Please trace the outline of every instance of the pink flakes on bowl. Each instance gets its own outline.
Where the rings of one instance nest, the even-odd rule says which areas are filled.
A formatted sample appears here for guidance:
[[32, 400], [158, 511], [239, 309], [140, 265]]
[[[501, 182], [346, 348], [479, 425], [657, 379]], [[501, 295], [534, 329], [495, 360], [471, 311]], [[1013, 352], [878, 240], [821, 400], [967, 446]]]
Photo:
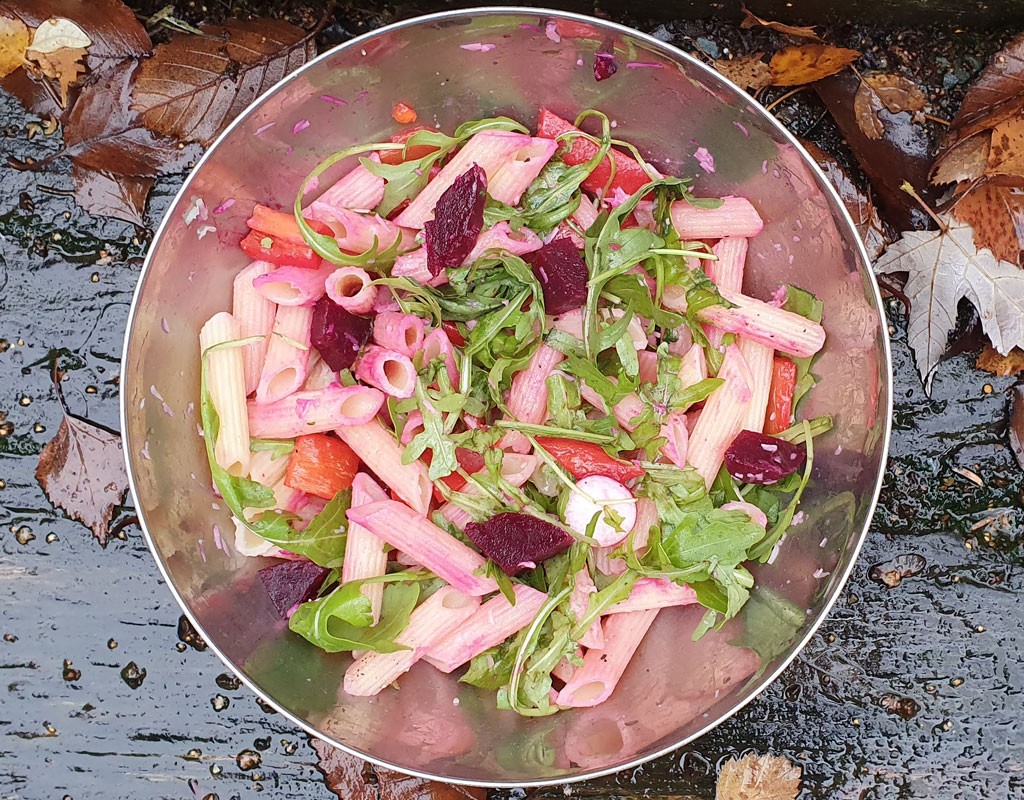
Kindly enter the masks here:
[[607, 79], [613, 76], [617, 72], [618, 67], [613, 54], [602, 52], [595, 54], [594, 71], [595, 80], [599, 82]]
[[275, 125], [275, 122], [269, 122], [259, 127], [255, 132], [254, 136], [260, 136]]
[[694, 156], [698, 163], [705, 172], [710, 173], [715, 173], [715, 164], [713, 156], [705, 147], [701, 146], [695, 151]]
[[550, 40], [556, 43], [561, 43], [561, 37], [558, 30], [556, 21], [549, 21], [545, 27], [545, 36]]
[[489, 52], [495, 49], [498, 45], [491, 43], [481, 43], [473, 43], [460, 45], [460, 49], [478, 52]]
[[292, 129], [292, 134], [297, 134], [305, 130], [310, 127], [310, 123], [308, 119], [302, 119], [295, 123]]
[[345, 107], [349, 104], [345, 100], [329, 94], [320, 94], [320, 99], [324, 102], [337, 107]]
[[232, 198], [227, 198], [214, 208], [212, 213], [216, 215], [222, 214], [235, 205], [236, 201]]
[[631, 61], [626, 64], [627, 69], [663, 69], [663, 65], [659, 63], [651, 62]]

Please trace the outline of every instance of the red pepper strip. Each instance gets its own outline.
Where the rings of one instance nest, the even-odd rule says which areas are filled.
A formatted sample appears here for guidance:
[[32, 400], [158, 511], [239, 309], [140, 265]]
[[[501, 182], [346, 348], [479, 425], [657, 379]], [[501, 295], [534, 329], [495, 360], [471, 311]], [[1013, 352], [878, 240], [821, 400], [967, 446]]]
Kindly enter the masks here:
[[793, 404], [797, 375], [797, 368], [794, 362], [785, 358], [775, 357], [773, 363], [773, 369], [763, 433], [771, 435], [784, 431], [790, 427], [793, 411]]
[[312, 434], [297, 437], [288, 464], [284, 481], [286, 486], [329, 500], [339, 491], [350, 487], [360, 464], [360, 459], [346, 443], [336, 437], [325, 434]]
[[[628, 155], [612, 148], [610, 154], [616, 165], [615, 177], [610, 186], [610, 191], [620, 188], [627, 194], [633, 194], [652, 179], [638, 162]], [[546, 109], [541, 109], [538, 121], [538, 137], [552, 139], [565, 132], [580, 130], [566, 120], [559, 117]], [[581, 137], [570, 139], [571, 148], [561, 156], [568, 165], [582, 164], [592, 159], [599, 149], [594, 143]], [[603, 189], [611, 173], [611, 161], [606, 157], [591, 173], [583, 183], [583, 187], [592, 193]]]
[[461, 347], [465, 346], [466, 342], [455, 322], [450, 320], [446, 320], [442, 322], [442, 326], [452, 344], [457, 347]]
[[287, 241], [273, 238], [260, 231], [252, 230], [239, 244], [240, 248], [252, 260], [266, 261], [279, 266], [293, 266], [312, 269], [319, 269], [324, 261], [307, 245], [300, 245]]
[[[251, 216], [247, 221], [248, 227], [276, 240], [285, 241], [299, 245], [307, 244], [293, 214], [274, 210], [262, 205], [257, 204], [254, 208]], [[333, 232], [325, 223], [313, 220], [307, 220], [307, 224], [318, 233], [330, 236]]]
[[537, 437], [537, 441], [555, 460], [578, 480], [593, 475], [605, 476], [623, 483], [629, 480], [641, 478], [645, 473], [642, 469], [631, 463], [619, 460], [609, 455], [597, 444], [567, 439], [547, 437]]
[[[466, 448], [456, 447], [456, 458], [461, 468], [469, 474], [481, 471], [485, 466], [484, 457], [480, 454]], [[454, 472], [440, 479], [451, 491], [461, 491], [468, 481], [459, 474]], [[435, 485], [434, 490], [434, 497], [439, 502], [445, 502], [444, 496]], [[422, 458], [429, 464], [433, 452], [427, 450]]]

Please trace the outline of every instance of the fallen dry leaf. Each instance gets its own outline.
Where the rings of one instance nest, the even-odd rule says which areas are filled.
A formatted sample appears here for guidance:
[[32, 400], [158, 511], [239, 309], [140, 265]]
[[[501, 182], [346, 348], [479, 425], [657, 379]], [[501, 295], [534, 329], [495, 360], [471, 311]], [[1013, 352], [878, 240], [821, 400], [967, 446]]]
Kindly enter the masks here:
[[854, 99], [854, 112], [857, 123], [861, 131], [870, 139], [876, 140], [882, 138], [885, 132], [885, 126], [878, 113], [884, 108], [879, 96], [862, 80]]
[[991, 139], [991, 131], [984, 131], [960, 141], [937, 158], [930, 172], [931, 182], [935, 185], [973, 181], [984, 174], [988, 163]]
[[1019, 466], [1024, 470], [1024, 388], [1019, 383], [1012, 390], [1008, 423], [1008, 430], [1011, 447]]
[[77, 202], [85, 211], [94, 216], [112, 217], [130, 222], [140, 226], [144, 225], [144, 211], [148, 194], [154, 183], [154, 178], [119, 175], [89, 169], [74, 165], [72, 169], [72, 178]]
[[0, 78], [4, 78], [23, 65], [25, 57], [25, 52], [31, 40], [31, 33], [27, 25], [19, 19], [9, 16], [0, 16]]
[[770, 64], [773, 85], [782, 86], [802, 85], [816, 81], [839, 72], [851, 64], [861, 55], [858, 51], [829, 45], [817, 44], [807, 44], [790, 46], [774, 54], [771, 59]]
[[984, 331], [999, 352], [1006, 353], [1016, 346], [1024, 346], [1024, 272], [1013, 264], [996, 259], [987, 249], [976, 249], [973, 228], [966, 223], [947, 215], [942, 218], [945, 230], [904, 232], [901, 239], [890, 246], [873, 267], [879, 273], [908, 272], [908, 279], [904, 291], [910, 303], [907, 337], [926, 387], [930, 391], [931, 375], [946, 347], [949, 333], [955, 325], [960, 298], [968, 298], [977, 309]]
[[1004, 186], [990, 181], [974, 188], [958, 200], [952, 211], [954, 217], [974, 228], [974, 240], [978, 248], [987, 248], [997, 259], [1015, 264], [1020, 264], [1020, 254], [1024, 247], [1024, 187]]
[[764, 27], [786, 35], [813, 40], [818, 42], [822, 41], [821, 37], [816, 33], [813, 26], [795, 26], [773, 21], [767, 21], [755, 15], [743, 5], [742, 10], [744, 17], [740, 24], [741, 28], [747, 29], [757, 27]]
[[986, 175], [1011, 175], [1020, 176], [1024, 175], [1024, 119], [1018, 116], [1001, 122], [992, 129], [991, 136], [991, 143], [985, 171]]
[[714, 66], [721, 74], [741, 87], [756, 92], [772, 84], [772, 74], [768, 63], [762, 60], [763, 53], [760, 53], [740, 56], [732, 59], [715, 60]]
[[323, 774], [327, 788], [341, 800], [486, 800], [487, 793], [485, 789], [452, 785], [409, 776], [375, 766], [313, 737], [309, 742], [318, 756], [317, 769]]
[[105, 547], [114, 509], [123, 502], [128, 486], [120, 435], [70, 414], [64, 402], [59, 381], [54, 386], [64, 411], [64, 417], [55, 436], [42, 448], [35, 475], [49, 501], [56, 507], [65, 511], [69, 517], [89, 527], [100, 544]]
[[874, 261], [884, 250], [888, 240], [884, 227], [877, 210], [870, 196], [857, 185], [838, 161], [811, 142], [802, 140], [801, 142], [810, 155], [818, 164], [836, 190], [850, 214], [871, 260]]
[[1024, 372], [1024, 350], [1017, 348], [1012, 349], [1007, 355], [1002, 355], [990, 345], [986, 345], [977, 357], [976, 364], [977, 368], [1002, 377], [1018, 374]]
[[730, 759], [723, 764], [720, 770], [716, 790], [716, 800], [795, 800], [800, 791], [801, 779], [801, 768], [782, 756], [758, 755], [751, 753], [739, 759]]
[[63, 108], [67, 108], [70, 88], [77, 83], [84, 73], [86, 68], [84, 59], [87, 53], [86, 48], [77, 48], [65, 47], [49, 52], [37, 51], [33, 49], [29, 49], [26, 54], [28, 58], [34, 61], [45, 76], [58, 82], [60, 89], [60, 103]]
[[29, 48], [38, 53], [50, 54], [62, 49], [87, 49], [93, 42], [82, 28], [75, 22], [65, 18], [53, 17], [42, 22], [35, 31]]
[[282, 20], [231, 21], [222, 26], [203, 26], [204, 36], [178, 35], [155, 49], [153, 56], [142, 64], [132, 94], [132, 108], [139, 113], [144, 124], [153, 132], [181, 140], [209, 144], [223, 128], [262, 92], [315, 55], [314, 37]]
[[1001, 122], [1017, 115], [1024, 107], [1024, 33], [1011, 40], [979, 75], [967, 92], [957, 115], [951, 125], [949, 141], [956, 141], [997, 125]]
[[901, 75], [878, 73], [862, 76], [861, 83], [855, 96], [855, 115], [861, 130], [871, 139], [881, 138], [885, 131], [884, 122], [879, 113], [883, 108], [892, 114], [907, 112], [918, 114], [926, 107], [926, 97], [913, 82]]

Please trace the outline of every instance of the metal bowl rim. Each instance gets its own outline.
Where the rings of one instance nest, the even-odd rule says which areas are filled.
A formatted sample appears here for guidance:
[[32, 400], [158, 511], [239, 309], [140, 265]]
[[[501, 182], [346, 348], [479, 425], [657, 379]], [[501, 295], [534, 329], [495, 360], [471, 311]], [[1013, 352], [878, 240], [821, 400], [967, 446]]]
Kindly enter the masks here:
[[[773, 683], [798, 656], [830, 613], [853, 570], [868, 533], [882, 486], [890, 444], [893, 401], [891, 352], [881, 295], [871, 267], [871, 261], [847, 208], [826, 175], [795, 136], [751, 97], [751, 104], [787, 143], [797, 150], [823, 190], [830, 195], [848, 239], [853, 242], [868, 277], [878, 321], [886, 376], [883, 426], [879, 469], [864, 525], [855, 542], [844, 551], [850, 558], [840, 578], [833, 581], [832, 596], [826, 601], [797, 646], [770, 674], [760, 677], [761, 685], [751, 694], [690, 735], [643, 756], [617, 766], [582, 771], [575, 774], [525, 782], [472, 780], [410, 769], [354, 748], [321, 732], [267, 695], [212, 641], [175, 586], [140, 510], [139, 525], [164, 581], [186, 617], [219, 659], [259, 698], [305, 732], [374, 765], [424, 779], [484, 788], [548, 787], [585, 781], [638, 767], [698, 739], [739, 712]], [[168, 212], [178, 205], [202, 167], [229, 135], [284, 86], [341, 51], [357, 47], [379, 35], [407, 27], [461, 17], [515, 15], [575, 20], [608, 29], [637, 39], [677, 61], [681, 61], [699, 70], [711, 83], [719, 82], [749, 98], [744, 90], [716, 70], [677, 47], [628, 26], [578, 13], [536, 7], [490, 6], [437, 12], [387, 24], [331, 48], [286, 76], [260, 95], [218, 136], [195, 165], [168, 206]], [[127, 365], [134, 322], [143, 287], [159, 243], [172, 215], [166, 213], [155, 231], [134, 292], [126, 324], [122, 363]], [[139, 507], [129, 434], [126, 392], [120, 394], [120, 421], [125, 443], [124, 452], [131, 495]]]

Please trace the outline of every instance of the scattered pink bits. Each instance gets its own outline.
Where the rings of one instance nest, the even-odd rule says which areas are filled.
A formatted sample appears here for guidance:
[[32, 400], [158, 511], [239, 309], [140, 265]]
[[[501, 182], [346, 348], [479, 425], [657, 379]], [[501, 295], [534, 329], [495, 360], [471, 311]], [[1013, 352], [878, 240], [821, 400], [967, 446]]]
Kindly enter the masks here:
[[741, 123], [737, 121], [733, 121], [733, 125], [741, 131], [745, 137], [749, 138], [749, 132], [747, 128]]
[[305, 130], [310, 127], [310, 123], [308, 119], [302, 119], [297, 122], [293, 125], [292, 132], [293, 134], [297, 134]]
[[768, 162], [767, 160], [763, 160], [761, 170], [763, 175], [767, 175]]
[[320, 185], [319, 176], [313, 176], [308, 182], [303, 191], [304, 195], [317, 190]]
[[213, 537], [215, 545], [218, 550], [226, 551], [221, 534], [219, 525], [214, 524], [213, 529]]
[[200, 539], [198, 542], [198, 548], [202, 559], [205, 564], [207, 560], [204, 544], [204, 540]]
[[270, 122], [261, 126], [255, 131], [255, 135], [259, 136], [271, 128], [277, 123], [273, 122]]
[[460, 45], [460, 49], [478, 52], [489, 52], [496, 49], [497, 45], [493, 43], [472, 43], [468, 44]]
[[142, 459], [147, 461], [151, 460], [149, 452], [149, 442], [147, 439], [139, 452], [139, 455]]
[[694, 154], [694, 156], [698, 163], [704, 171], [710, 174], [715, 172], [715, 164], [713, 156], [704, 146], [698, 147]]
[[576, 64], [581, 67], [585, 65], [585, 63], [583, 59], [582, 58], [578, 58]]
[[630, 61], [632, 62], [627, 62], [626, 67], [629, 69], [663, 69], [663, 64], [652, 62]]
[[236, 201], [232, 198], [228, 198], [223, 201], [217, 206], [213, 210], [212, 214], [220, 214], [224, 213], [228, 210], [235, 205]]
[[830, 572], [822, 570], [823, 569], [819, 568], [812, 574], [815, 579], [821, 579], [828, 576]]
[[605, 199], [605, 204], [610, 208], [616, 208], [629, 199], [629, 195], [620, 187], [617, 186], [609, 198]]
[[370, 95], [369, 91], [363, 90], [358, 93], [355, 98], [355, 102], [359, 102], [367, 99]]
[[539, 33], [542, 32], [540, 27], [534, 25], [525, 23], [521, 23], [519, 26], [520, 29], [529, 30]]
[[216, 232], [217, 229], [214, 225], [205, 224], [196, 229], [197, 239], [203, 239], [208, 233]]
[[345, 107], [349, 104], [345, 100], [330, 94], [320, 94], [320, 99], [324, 102], [337, 107]]
[[161, 327], [162, 331], [166, 334], [170, 334], [170, 327], [168, 322], [166, 318], [161, 318]]
[[556, 43], [560, 43], [561, 37], [558, 31], [556, 21], [549, 21], [545, 27], [545, 36], [550, 40]]

